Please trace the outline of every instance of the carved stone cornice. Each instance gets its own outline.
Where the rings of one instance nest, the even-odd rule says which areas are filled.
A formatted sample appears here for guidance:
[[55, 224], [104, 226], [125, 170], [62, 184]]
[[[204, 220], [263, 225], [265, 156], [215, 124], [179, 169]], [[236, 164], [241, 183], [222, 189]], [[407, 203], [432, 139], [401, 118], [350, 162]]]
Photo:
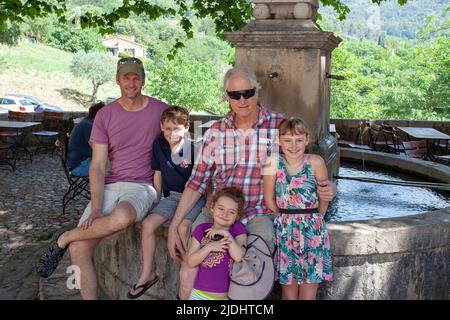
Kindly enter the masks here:
[[342, 39], [330, 32], [316, 31], [237, 31], [225, 33], [226, 38], [237, 47], [254, 47], [277, 48], [313, 48], [331, 51], [337, 47], [342, 40]]

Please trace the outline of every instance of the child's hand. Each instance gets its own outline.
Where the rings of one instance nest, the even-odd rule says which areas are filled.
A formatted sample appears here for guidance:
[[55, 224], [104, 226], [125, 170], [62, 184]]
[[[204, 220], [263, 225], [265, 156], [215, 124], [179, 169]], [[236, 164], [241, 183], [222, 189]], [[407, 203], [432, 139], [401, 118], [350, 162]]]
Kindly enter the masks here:
[[225, 239], [231, 239], [232, 237], [228, 230], [226, 230], [216, 229], [212, 227], [206, 230], [206, 237], [212, 240], [218, 240], [217, 236], [218, 237]]
[[277, 211], [274, 211], [270, 210], [271, 215], [273, 215], [275, 217], [279, 217], [280, 215], [281, 214]]
[[213, 241], [207, 244], [206, 246], [209, 248], [210, 252], [227, 252], [225, 251], [229, 250], [229, 244], [232, 242], [229, 240], [224, 238], [222, 239], [217, 241]]
[[212, 198], [213, 197], [208, 194], [206, 200], [205, 206], [204, 206], [205, 208], [212, 209], [213, 205]]
[[333, 200], [334, 197], [337, 189], [336, 184], [328, 180], [321, 180], [323, 181], [318, 181], [318, 186], [317, 188], [318, 192], [319, 200], [326, 201], [328, 202]]

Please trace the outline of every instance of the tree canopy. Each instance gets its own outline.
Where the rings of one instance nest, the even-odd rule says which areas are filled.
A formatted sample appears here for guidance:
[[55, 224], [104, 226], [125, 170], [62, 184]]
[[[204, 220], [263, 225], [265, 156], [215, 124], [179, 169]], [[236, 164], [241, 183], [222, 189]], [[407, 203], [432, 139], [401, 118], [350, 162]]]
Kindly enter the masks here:
[[78, 51], [74, 56], [70, 67], [71, 71], [76, 77], [85, 78], [92, 82], [93, 88], [91, 99], [92, 103], [96, 101], [97, 97], [98, 88], [105, 83], [114, 79], [116, 65], [116, 61], [109, 53], [93, 52]]
[[[188, 40], [193, 37], [193, 26], [191, 21], [193, 16], [201, 19], [211, 17], [216, 27], [216, 32], [220, 35], [227, 31], [234, 31], [244, 26], [250, 19], [252, 15], [252, 3], [247, 0], [174, 0], [174, 7], [150, 3], [145, 0], [123, 0], [121, 5], [115, 7], [109, 12], [103, 13], [88, 11], [81, 13], [79, 17], [68, 19], [66, 14], [68, 10], [65, 0], [35, 0], [31, 1], [15, 0], [0, 0], [0, 31], [9, 30], [14, 23], [22, 22], [27, 18], [34, 18], [46, 16], [50, 13], [55, 13], [58, 17], [60, 23], [72, 23], [79, 22], [81, 28], [98, 27], [102, 34], [114, 32], [114, 24], [123, 18], [127, 18], [132, 14], [147, 16], [151, 21], [163, 16], [172, 16], [178, 18]], [[350, 11], [349, 7], [341, 0], [321, 0], [323, 5], [332, 7], [339, 14], [339, 19], [343, 20]], [[177, 37], [174, 49], [175, 51], [183, 46], [183, 40]], [[379, 4], [388, 0], [370, 0], [374, 3]], [[401, 5], [405, 4], [408, 0], [396, 0]]]

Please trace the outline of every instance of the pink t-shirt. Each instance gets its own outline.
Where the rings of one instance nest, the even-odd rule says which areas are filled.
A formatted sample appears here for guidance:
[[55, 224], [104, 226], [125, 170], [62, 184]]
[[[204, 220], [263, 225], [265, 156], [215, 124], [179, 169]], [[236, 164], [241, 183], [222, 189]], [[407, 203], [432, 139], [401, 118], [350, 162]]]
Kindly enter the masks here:
[[167, 105], [161, 101], [150, 97], [146, 108], [133, 112], [127, 111], [119, 104], [117, 100], [106, 106], [99, 111], [95, 118], [90, 138], [94, 143], [103, 144], [108, 144], [108, 148], [110, 164], [110, 169], [105, 179], [106, 184], [118, 182], [152, 183], [153, 175], [153, 171], [150, 166], [151, 162], [153, 141], [160, 135], [160, 118]]

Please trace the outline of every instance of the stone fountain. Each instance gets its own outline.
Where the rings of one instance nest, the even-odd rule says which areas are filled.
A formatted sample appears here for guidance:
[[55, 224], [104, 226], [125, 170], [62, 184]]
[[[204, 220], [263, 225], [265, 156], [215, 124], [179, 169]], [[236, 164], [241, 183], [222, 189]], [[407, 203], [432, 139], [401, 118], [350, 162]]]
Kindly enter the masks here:
[[262, 104], [285, 114], [301, 116], [306, 122], [310, 129], [313, 142], [310, 146], [310, 152], [321, 154], [326, 161], [330, 177], [337, 173], [339, 162], [338, 150], [335, 139], [329, 134], [330, 102], [331, 53], [342, 40], [330, 32], [323, 32], [316, 23], [317, 11], [319, 4], [319, 0], [254, 0], [255, 5], [253, 13], [255, 19], [241, 30], [225, 34], [226, 38], [236, 47], [236, 65], [242, 64], [251, 68], [255, 73], [261, 86], [260, 99]]

